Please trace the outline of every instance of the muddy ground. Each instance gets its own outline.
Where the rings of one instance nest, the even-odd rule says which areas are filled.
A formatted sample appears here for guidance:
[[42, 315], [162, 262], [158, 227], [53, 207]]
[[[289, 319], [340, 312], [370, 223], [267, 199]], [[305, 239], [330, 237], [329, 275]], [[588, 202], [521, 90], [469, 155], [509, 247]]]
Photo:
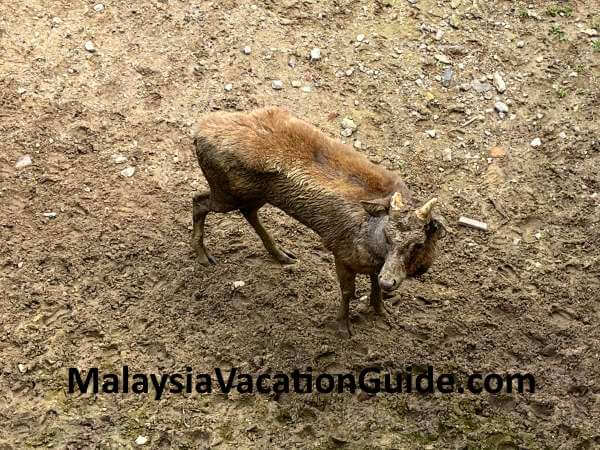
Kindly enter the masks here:
[[[597, 448], [600, 444], [599, 166], [600, 44], [600, 14], [595, 0], [565, 2], [456, 0], [327, 1], [106, 1], [102, 12], [90, 1], [1, 2], [0, 9], [0, 449], [134, 447], [141, 435], [149, 448], [331, 448]], [[332, 259], [314, 233], [271, 207], [261, 211], [265, 224], [281, 244], [301, 258], [298, 265], [283, 267], [272, 261], [240, 214], [209, 215], [207, 243], [219, 264], [208, 268], [197, 265], [190, 245], [192, 194], [206, 186], [191, 150], [190, 128], [198, 114], [214, 110], [244, 110], [267, 105], [282, 106], [340, 139], [340, 119], [350, 117], [359, 125], [352, 138], [371, 159], [400, 172], [418, 196], [438, 195], [443, 213], [455, 224], [461, 214], [489, 223], [489, 232], [457, 227], [430, 273], [404, 284], [393, 299], [389, 327], [357, 299], [351, 306], [355, 337], [343, 338], [332, 327], [339, 295]], [[349, 394], [307, 395], [166, 395], [156, 402], [152, 394], [67, 394], [67, 367], [118, 372], [124, 364], [141, 373], [167, 373], [235, 366], [254, 374], [312, 367], [314, 371], [351, 372], [372, 364], [402, 370], [407, 364], [465, 375], [474, 372], [531, 372], [537, 381], [535, 394], [379, 395], [369, 398]], [[498, 71], [507, 88], [499, 94], [491, 77]], [[453, 68], [448, 88], [439, 81], [445, 67]], [[493, 107], [498, 100], [509, 108], [504, 118]], [[16, 168], [21, 156], [30, 155], [33, 165]], [[313, 47], [321, 48], [321, 60], [307, 59]], [[366, 279], [360, 279], [359, 296], [369, 293]], [[283, 80], [283, 90], [272, 89], [273, 79]], [[120, 174], [128, 166], [136, 169], [131, 178]], [[245, 286], [233, 292], [232, 282], [245, 281]], [[83, 48], [88, 39], [95, 46], [93, 53]]]

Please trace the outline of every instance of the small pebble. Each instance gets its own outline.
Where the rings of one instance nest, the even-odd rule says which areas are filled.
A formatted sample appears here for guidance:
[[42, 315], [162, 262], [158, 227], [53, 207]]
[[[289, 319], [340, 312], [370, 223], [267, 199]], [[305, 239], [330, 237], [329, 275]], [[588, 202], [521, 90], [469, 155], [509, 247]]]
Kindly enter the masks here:
[[345, 128], [339, 133], [344, 137], [348, 137], [352, 135], [353, 131], [353, 130], [349, 128]]
[[361, 149], [362, 148], [362, 144], [361, 141], [357, 140], [355, 140], [353, 144], [354, 147], [358, 149]]
[[312, 89], [310, 85], [306, 85], [301, 88], [301, 90], [302, 92], [309, 93], [313, 90]]
[[476, 92], [481, 93], [485, 93], [489, 91], [492, 87], [489, 83], [483, 83], [476, 80], [474, 80], [471, 84], [471, 86]]
[[27, 368], [24, 364], [20, 363], [18, 364], [18, 368], [21, 373], [25, 373], [27, 372]]
[[435, 33], [434, 39], [437, 41], [441, 41], [443, 37], [444, 33], [444, 31], [440, 29]]
[[496, 102], [494, 106], [497, 112], [498, 111], [500, 113], [507, 113], [508, 111], [508, 106], [504, 103], [499, 101], [497, 102]]
[[536, 138], [532, 140], [530, 145], [535, 148], [541, 146], [542, 143], [540, 138]]
[[442, 151], [442, 156], [443, 160], [448, 162], [452, 160], [452, 153], [450, 148], [447, 148]]
[[363, 34], [359, 34], [358, 36], [357, 34], [356, 40], [357, 42], [361, 42], [365, 39], [365, 35]]
[[224, 90], [227, 91], [231, 91], [233, 87], [231, 83], [227, 83], [224, 87]]
[[111, 156], [114, 163], [116, 164], [120, 164], [126, 162], [128, 158], [126, 156], [119, 154], [114, 154]]
[[347, 128], [354, 130], [358, 127], [357, 126], [350, 117], [346, 117], [342, 119], [341, 123], [341, 127], [346, 129]]
[[283, 87], [283, 82], [280, 80], [273, 80], [271, 84], [273, 89], [277, 90], [281, 90]]
[[436, 60], [444, 64], [450, 64], [450, 61], [446, 55], [442, 54], [437, 54], [434, 56]]
[[43, 216], [47, 218], [56, 218], [57, 214], [54, 212], [45, 212], [47, 213], [43, 213]]
[[525, 41], [521, 40], [518, 40], [516, 44], [517, 48], [523, 48], [525, 45]]
[[135, 440], [135, 444], [140, 446], [144, 445], [148, 442], [148, 438], [145, 436], [139, 435]]
[[120, 172], [122, 176], [126, 177], [130, 177], [134, 175], [136, 168], [131, 166], [124, 169]]
[[97, 12], [101, 12], [104, 11], [105, 8], [104, 5], [99, 3], [94, 6], [94, 10]]
[[506, 89], [506, 84], [502, 78], [499, 72], [495, 72], [493, 76], [494, 85], [499, 93], [504, 93]]
[[96, 51], [96, 49], [92, 41], [86, 41], [84, 45], [85, 50], [91, 53], [92, 53]]
[[453, 73], [451, 67], [446, 67], [442, 73], [441, 80], [442, 85], [445, 87], [449, 87], [452, 79]]
[[237, 281], [233, 282], [233, 288], [234, 290], [239, 289], [245, 286], [246, 284], [245, 282], [240, 280], [241, 281]]
[[434, 138], [435, 138], [437, 133], [436, 130], [432, 129], [428, 129], [430, 130], [426, 130], [425, 132], [429, 137]]
[[32, 161], [30, 155], [24, 155], [20, 157], [19, 157], [15, 165], [16, 170], [17, 169], [21, 169], [29, 166], [32, 165]]
[[310, 53], [310, 58], [312, 61], [316, 61], [321, 59], [321, 52], [319, 48], [313, 48]]
[[288, 60], [288, 66], [292, 68], [295, 68], [296, 66], [296, 58], [294, 56], [290, 56], [290, 58]]
[[489, 156], [492, 158], [500, 158], [505, 156], [506, 152], [504, 148], [499, 146], [495, 146], [489, 149]]
[[300, 80], [292, 80], [291, 83], [292, 87], [296, 88], [300, 88], [302, 84]]
[[251, 47], [247, 46], [245, 46], [242, 50], [243, 53], [247, 55], [249, 55], [251, 52]]

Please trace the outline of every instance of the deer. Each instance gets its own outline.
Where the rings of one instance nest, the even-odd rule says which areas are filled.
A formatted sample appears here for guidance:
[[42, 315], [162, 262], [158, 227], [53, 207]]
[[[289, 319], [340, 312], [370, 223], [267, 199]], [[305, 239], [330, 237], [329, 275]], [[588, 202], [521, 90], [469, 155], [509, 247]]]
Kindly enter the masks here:
[[443, 216], [432, 214], [437, 201], [435, 197], [418, 206], [407, 186], [398, 174], [370, 161], [366, 156], [352, 147], [330, 137], [311, 124], [280, 108], [266, 107], [247, 112], [210, 112], [198, 119], [193, 130], [193, 141], [199, 165], [210, 189], [193, 195], [193, 221], [192, 244], [200, 264], [215, 264], [217, 260], [205, 249], [204, 230], [207, 214], [239, 211], [258, 235], [268, 253], [281, 264], [294, 264], [298, 259], [293, 253], [278, 246], [259, 220], [258, 211], [266, 204], [274, 206], [315, 232], [320, 237], [325, 248], [332, 253], [341, 294], [336, 327], [349, 336], [353, 335], [349, 312], [350, 301], [356, 297], [355, 281], [358, 274], [368, 274], [370, 278], [370, 303], [376, 314], [385, 317], [391, 312], [383, 301], [383, 294], [395, 291], [406, 278], [419, 276], [427, 271], [434, 261], [439, 240], [450, 230]]

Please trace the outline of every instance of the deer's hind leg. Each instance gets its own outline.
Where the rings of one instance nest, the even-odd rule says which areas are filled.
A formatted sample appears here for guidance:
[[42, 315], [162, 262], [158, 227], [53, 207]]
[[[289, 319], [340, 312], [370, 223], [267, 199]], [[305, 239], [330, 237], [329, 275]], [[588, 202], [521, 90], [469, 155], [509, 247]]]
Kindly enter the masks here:
[[192, 245], [197, 255], [198, 260], [202, 265], [215, 264], [216, 260], [207, 252], [204, 243], [204, 229], [206, 217], [209, 212], [228, 212], [238, 208], [237, 206], [229, 205], [228, 203], [215, 199], [210, 190], [193, 195], [193, 226]]
[[256, 206], [239, 208], [246, 219], [258, 235], [263, 243], [266, 249], [276, 260], [282, 264], [294, 264], [297, 260], [296, 256], [289, 252], [281, 249], [276, 244], [273, 239], [263, 226], [258, 216], [258, 211], [262, 204]]

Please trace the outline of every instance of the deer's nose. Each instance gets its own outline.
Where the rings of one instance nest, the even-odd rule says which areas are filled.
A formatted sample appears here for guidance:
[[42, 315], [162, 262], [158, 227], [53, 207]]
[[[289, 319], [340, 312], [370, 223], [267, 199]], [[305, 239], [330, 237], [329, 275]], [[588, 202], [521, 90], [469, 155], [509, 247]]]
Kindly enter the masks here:
[[397, 280], [395, 279], [382, 279], [380, 276], [379, 280], [379, 284], [382, 289], [387, 291], [391, 290], [395, 288], [397, 284]]

